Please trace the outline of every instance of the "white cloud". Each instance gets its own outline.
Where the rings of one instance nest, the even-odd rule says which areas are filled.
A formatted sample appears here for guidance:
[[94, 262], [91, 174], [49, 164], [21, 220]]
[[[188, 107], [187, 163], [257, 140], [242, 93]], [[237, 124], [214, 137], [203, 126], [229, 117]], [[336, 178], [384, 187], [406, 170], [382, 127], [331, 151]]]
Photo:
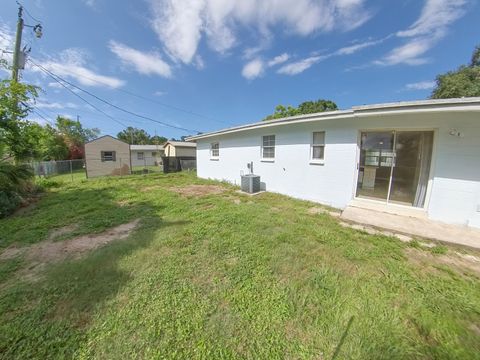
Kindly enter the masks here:
[[162, 96], [167, 94], [167, 92], [163, 91], [156, 91], [152, 94], [155, 96]]
[[397, 32], [397, 37], [410, 39], [406, 43], [392, 50], [382, 59], [375, 62], [375, 64], [382, 65], [394, 65], [398, 64], [419, 65], [429, 61], [423, 56], [439, 42], [443, 37], [447, 35], [449, 26], [465, 14], [465, 5], [469, 2], [465, 0], [426, 0], [425, 4], [419, 18], [406, 30]]
[[150, 75], [155, 74], [163, 77], [170, 78], [172, 75], [171, 66], [165, 62], [158, 53], [153, 52], [147, 53], [134, 49], [123, 44], [112, 40], [109, 44], [109, 47], [112, 52], [120, 58], [123, 64], [134, 69], [141, 74]]
[[256, 38], [268, 38], [273, 36], [271, 29], [278, 26], [283, 26], [288, 33], [303, 36], [336, 30], [349, 30], [359, 27], [370, 18], [370, 13], [365, 8], [365, 0], [182, 0], [149, 0], [153, 12], [152, 26], [164, 46], [166, 51], [174, 60], [189, 64], [194, 60], [200, 42], [204, 37], [211, 49], [220, 53], [225, 53], [239, 43], [237, 32], [240, 27], [245, 27], [257, 33]]
[[329, 55], [325, 55], [321, 56], [314, 56], [310, 57], [291, 63], [285, 65], [280, 68], [276, 73], [287, 75], [296, 75], [303, 72], [308, 69], [315, 64], [329, 57]]
[[405, 88], [408, 90], [429, 90], [433, 89], [436, 85], [436, 82], [434, 81], [420, 81], [422, 82], [411, 83], [406, 85]]
[[286, 53], [284, 53], [282, 54], [277, 56], [272, 59], [268, 62], [268, 66], [271, 67], [284, 63], [290, 59], [290, 55]]
[[84, 3], [88, 6], [92, 8], [95, 8], [96, 4], [96, 0], [83, 0]]
[[54, 103], [37, 101], [34, 105], [37, 108], [56, 109], [64, 109], [68, 108], [73, 109], [77, 109], [78, 105], [75, 104], [70, 102], [64, 103], [52, 102]]
[[265, 63], [260, 59], [254, 59], [246, 64], [243, 68], [242, 71], [242, 76], [249, 80], [252, 80], [258, 77], [263, 75], [265, 67]]
[[379, 40], [372, 40], [360, 43], [358, 43], [341, 48], [334, 53], [334, 55], [351, 55], [366, 48], [374, 46], [382, 43], [391, 36], [388, 36], [384, 38]]
[[[56, 75], [66, 78], [74, 79], [75, 80], [82, 85], [87, 86], [107, 87], [112, 88], [118, 88], [124, 85], [125, 81], [115, 77], [100, 74], [86, 67], [88, 57], [85, 51], [74, 48], [70, 48], [61, 52], [58, 57], [45, 60], [39, 64]], [[42, 72], [42, 70], [35, 66], [31, 66], [31, 71]], [[40, 62], [37, 59], [36, 62]]]

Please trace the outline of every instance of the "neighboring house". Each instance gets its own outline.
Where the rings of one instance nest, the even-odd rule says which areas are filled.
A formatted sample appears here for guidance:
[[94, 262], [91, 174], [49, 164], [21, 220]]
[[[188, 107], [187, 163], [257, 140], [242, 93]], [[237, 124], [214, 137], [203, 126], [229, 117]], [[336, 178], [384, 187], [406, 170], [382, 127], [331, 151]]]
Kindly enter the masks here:
[[164, 145], [130, 145], [131, 163], [133, 167], [144, 166], [162, 166], [162, 156], [164, 156]]
[[164, 151], [166, 157], [196, 157], [196, 144], [191, 142], [171, 141], [167, 141], [164, 145]]
[[197, 141], [197, 172], [199, 177], [223, 180], [238, 184], [242, 173], [247, 173], [247, 163], [253, 162], [253, 171], [260, 176], [264, 187], [268, 190], [340, 208], [353, 204], [360, 206], [375, 206], [389, 211], [426, 217], [448, 223], [480, 227], [480, 98], [454, 99], [417, 101], [354, 107], [348, 110], [305, 115], [257, 123], [194, 136], [187, 140]]
[[85, 146], [85, 160], [87, 177], [94, 177], [110, 175], [123, 175], [130, 174], [131, 169], [130, 156], [130, 145], [109, 135], [106, 135], [86, 143]]

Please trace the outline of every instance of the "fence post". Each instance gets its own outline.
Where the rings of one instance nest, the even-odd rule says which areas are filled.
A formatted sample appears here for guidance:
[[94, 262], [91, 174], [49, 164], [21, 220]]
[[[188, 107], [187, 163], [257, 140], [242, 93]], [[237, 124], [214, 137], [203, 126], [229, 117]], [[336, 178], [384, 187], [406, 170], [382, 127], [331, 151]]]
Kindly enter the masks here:
[[72, 183], [74, 180], [73, 175], [73, 171], [72, 160], [69, 160], [70, 164], [70, 169]]
[[122, 165], [122, 158], [119, 158], [120, 166], [120, 176], [122, 177], [123, 176]]

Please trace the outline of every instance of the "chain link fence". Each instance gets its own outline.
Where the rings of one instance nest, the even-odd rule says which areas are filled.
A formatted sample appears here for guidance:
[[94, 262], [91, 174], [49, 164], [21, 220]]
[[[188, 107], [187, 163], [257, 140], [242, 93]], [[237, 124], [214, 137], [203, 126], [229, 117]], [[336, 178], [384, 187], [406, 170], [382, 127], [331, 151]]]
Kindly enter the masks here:
[[74, 160], [46, 161], [32, 161], [26, 164], [30, 166], [33, 169], [35, 176], [48, 178], [53, 177], [60, 177], [64, 180], [68, 180], [72, 181], [86, 179], [85, 166], [85, 161], [82, 159], [76, 159]]

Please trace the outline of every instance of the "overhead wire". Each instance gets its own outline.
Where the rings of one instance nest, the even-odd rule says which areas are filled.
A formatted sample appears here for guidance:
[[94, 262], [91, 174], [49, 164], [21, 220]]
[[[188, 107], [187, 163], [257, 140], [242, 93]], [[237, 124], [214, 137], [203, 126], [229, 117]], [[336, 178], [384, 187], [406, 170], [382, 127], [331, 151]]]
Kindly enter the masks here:
[[[178, 111], [182, 112], [202, 118], [216, 122], [221, 123], [228, 125], [233, 125], [233, 123], [218, 120], [211, 117], [172, 105], [156, 100], [147, 97], [124, 89], [118, 88], [113, 88], [113, 90], [127, 94], [131, 96], [163, 106]], [[99, 80], [85, 75], [79, 74], [75, 74], [75, 76], [81, 77], [97, 83], [102, 85], [109, 86], [109, 84], [105, 82]]]
[[67, 84], [76, 89], [85, 93], [99, 101], [116, 109], [123, 112], [133, 116], [154, 122], [162, 125], [168, 127], [184, 131], [188, 133], [194, 132], [198, 133], [201, 131], [194, 129], [190, 129], [183, 127], [174, 125], [139, 114], [116, 105], [72, 83], [42, 66], [38, 64], [30, 58], [29, 60], [32, 64], [40, 69], [65, 88], [90, 105], [110, 118], [111, 118], [118, 122], [119, 121], [104, 112], [94, 105], [90, 103], [71, 89], [64, 84]]

